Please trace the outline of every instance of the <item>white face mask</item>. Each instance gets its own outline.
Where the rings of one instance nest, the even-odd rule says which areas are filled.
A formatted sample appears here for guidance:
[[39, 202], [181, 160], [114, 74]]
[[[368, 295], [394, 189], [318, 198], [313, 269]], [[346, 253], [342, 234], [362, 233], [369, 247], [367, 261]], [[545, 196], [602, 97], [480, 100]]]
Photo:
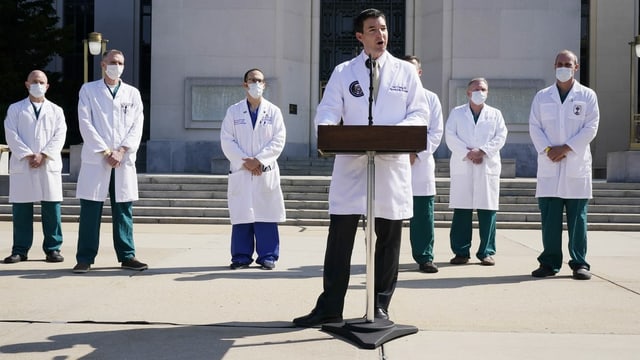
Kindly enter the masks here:
[[574, 73], [572, 68], [562, 67], [558, 68], [556, 68], [556, 79], [561, 82], [565, 82], [569, 80], [573, 77]]
[[259, 99], [262, 95], [264, 90], [264, 84], [255, 82], [253, 83], [249, 83], [249, 89], [248, 91], [250, 96], [255, 99]]
[[36, 98], [40, 98], [44, 97], [45, 94], [47, 89], [47, 85], [45, 84], [33, 83], [34, 84], [30, 84], [29, 90], [29, 94], [34, 97]]
[[105, 73], [110, 79], [115, 80], [119, 79], [122, 74], [124, 69], [124, 65], [109, 64], [106, 67]]
[[481, 91], [473, 91], [471, 94], [471, 100], [474, 104], [479, 105], [483, 105], [487, 98], [487, 92]]

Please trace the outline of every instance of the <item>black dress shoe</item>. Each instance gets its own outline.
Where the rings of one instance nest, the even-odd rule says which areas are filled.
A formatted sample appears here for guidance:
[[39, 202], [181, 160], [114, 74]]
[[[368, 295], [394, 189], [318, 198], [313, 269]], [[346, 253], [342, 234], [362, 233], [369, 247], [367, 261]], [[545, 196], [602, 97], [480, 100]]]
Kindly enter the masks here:
[[382, 308], [378, 307], [377, 307], [374, 312], [374, 317], [377, 319], [389, 320], [389, 318], [388, 311]]
[[321, 325], [327, 323], [338, 323], [343, 321], [342, 316], [338, 315], [332, 315], [323, 313], [314, 309], [307, 315], [300, 317], [294, 319], [293, 322], [296, 326], [301, 327], [312, 327]]
[[58, 262], [62, 262], [64, 261], [64, 257], [62, 256], [58, 250], [54, 250], [47, 253], [45, 261], [48, 262], [54, 263]]
[[25, 261], [27, 260], [27, 256], [22, 255], [18, 254], [12, 254], [12, 255], [7, 257], [4, 259], [4, 263], [17, 263], [21, 261]]

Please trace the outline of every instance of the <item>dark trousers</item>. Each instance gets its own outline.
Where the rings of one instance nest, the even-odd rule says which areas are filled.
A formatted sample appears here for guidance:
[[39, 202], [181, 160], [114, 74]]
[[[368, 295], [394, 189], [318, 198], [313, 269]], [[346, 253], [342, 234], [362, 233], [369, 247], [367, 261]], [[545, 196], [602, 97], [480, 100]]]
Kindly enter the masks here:
[[[34, 203], [12, 203], [13, 227], [13, 240], [12, 255], [20, 254], [26, 257], [33, 243], [34, 232], [33, 227]], [[42, 249], [46, 253], [56, 250], [60, 250], [62, 244], [63, 238], [61, 226], [61, 206], [60, 202], [40, 201], [41, 209], [42, 229], [44, 237]]]
[[[472, 239], [472, 223], [473, 209], [454, 209], [450, 232], [450, 243], [452, 251], [455, 255], [469, 258]], [[485, 257], [495, 255], [496, 251], [496, 244], [495, 240], [496, 234], [496, 210], [489, 210], [477, 209], [480, 243], [476, 253], [476, 257], [481, 260]]]
[[[330, 215], [330, 224], [324, 263], [323, 284], [324, 291], [319, 297], [316, 304], [316, 310], [330, 316], [342, 316], [344, 305], [344, 299], [348, 286], [350, 274], [351, 259], [357, 227], [361, 215]], [[374, 286], [375, 298], [375, 306], [388, 309], [397, 281], [398, 268], [401, 240], [402, 220], [390, 220], [376, 217], [375, 224], [376, 243], [375, 248], [375, 282]]]
[[[109, 189], [112, 219], [113, 242], [118, 262], [122, 262], [135, 256], [135, 247], [133, 237], [133, 213], [132, 202], [116, 202], [115, 197], [115, 182], [114, 171], [112, 170]], [[99, 244], [101, 220], [104, 202], [81, 199], [80, 202], [81, 207], [80, 211], [79, 234], [77, 246], [76, 261], [80, 263], [93, 264], [99, 248]]]
[[434, 247], [434, 235], [435, 229], [434, 218], [435, 196], [413, 196], [413, 217], [410, 221], [410, 240], [412, 251], [412, 255], [417, 264], [422, 264], [433, 261], [434, 257], [433, 249]]
[[569, 239], [568, 246], [570, 258], [569, 265], [571, 269], [576, 269], [582, 267], [591, 268], [586, 260], [587, 248], [587, 223], [588, 199], [566, 199], [554, 197], [540, 197], [538, 202], [541, 213], [542, 236], [544, 251], [539, 255], [538, 260], [541, 265], [549, 268], [555, 271], [559, 271], [562, 265], [563, 257], [562, 252], [563, 210], [566, 211], [567, 226]]

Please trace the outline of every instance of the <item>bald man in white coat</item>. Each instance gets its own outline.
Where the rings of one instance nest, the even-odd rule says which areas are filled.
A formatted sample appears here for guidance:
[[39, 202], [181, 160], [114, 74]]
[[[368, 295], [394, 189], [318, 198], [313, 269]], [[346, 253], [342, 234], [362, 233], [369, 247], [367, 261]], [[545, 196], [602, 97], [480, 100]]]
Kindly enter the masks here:
[[62, 162], [61, 151], [65, 142], [67, 128], [63, 109], [45, 98], [45, 94], [49, 87], [45, 73], [39, 70], [34, 70], [29, 74], [25, 85], [29, 92], [28, 97], [21, 101], [10, 105], [4, 124], [7, 143], [12, 153], [10, 159], [10, 178], [9, 201], [12, 205], [13, 223], [13, 245], [11, 255], [4, 259], [4, 263], [14, 263], [27, 260], [29, 251], [33, 242], [33, 212], [34, 202], [41, 202], [42, 228], [44, 237], [43, 246], [47, 262], [62, 262], [64, 259], [60, 253], [63, 238], [61, 226], [61, 203], [63, 199], [62, 182]]
[[589, 144], [595, 138], [599, 125], [599, 107], [596, 93], [591, 89], [579, 83], [573, 76], [579, 68], [577, 55], [568, 50], [563, 50], [557, 54], [555, 62], [556, 83], [539, 91], [533, 100], [529, 119], [530, 136], [538, 154], [536, 194], [541, 215], [543, 251], [538, 257], [539, 267], [531, 273], [533, 277], [546, 277], [555, 275], [560, 269], [563, 262], [562, 247], [563, 213], [565, 211], [569, 238], [568, 244], [570, 259], [568, 264], [575, 280], [587, 280], [591, 279], [590, 264], [586, 261], [587, 247], [587, 217], [588, 203], [592, 196], [592, 158]]
[[[419, 78], [413, 65], [394, 57], [386, 51], [387, 39], [386, 21], [383, 13], [375, 9], [369, 9], [362, 12], [355, 20], [356, 37], [363, 45], [363, 52], [351, 60], [338, 65], [331, 75], [315, 118], [315, 125], [338, 125], [342, 118], [344, 125], [368, 125], [369, 70], [365, 64], [370, 54], [379, 68], [379, 90], [372, 111], [374, 125], [425, 125], [428, 117], [428, 108]], [[342, 320], [344, 301], [349, 281], [351, 256], [359, 218], [366, 213], [367, 165], [367, 155], [336, 155], [329, 195], [330, 221], [323, 275], [323, 291], [311, 313], [293, 320], [298, 327], [309, 327]], [[375, 257], [374, 316], [380, 319], [389, 319], [388, 308], [396, 286], [402, 225], [403, 221], [412, 217], [411, 169], [408, 154], [395, 155], [379, 155], [375, 157], [375, 201], [374, 205], [376, 242], [375, 247]]]

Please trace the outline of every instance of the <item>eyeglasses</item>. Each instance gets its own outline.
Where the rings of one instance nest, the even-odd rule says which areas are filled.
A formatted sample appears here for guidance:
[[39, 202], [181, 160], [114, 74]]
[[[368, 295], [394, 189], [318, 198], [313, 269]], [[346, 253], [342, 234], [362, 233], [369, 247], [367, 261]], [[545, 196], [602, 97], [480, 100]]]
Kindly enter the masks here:
[[246, 82], [249, 83], [264, 83], [264, 79], [248, 78]]

